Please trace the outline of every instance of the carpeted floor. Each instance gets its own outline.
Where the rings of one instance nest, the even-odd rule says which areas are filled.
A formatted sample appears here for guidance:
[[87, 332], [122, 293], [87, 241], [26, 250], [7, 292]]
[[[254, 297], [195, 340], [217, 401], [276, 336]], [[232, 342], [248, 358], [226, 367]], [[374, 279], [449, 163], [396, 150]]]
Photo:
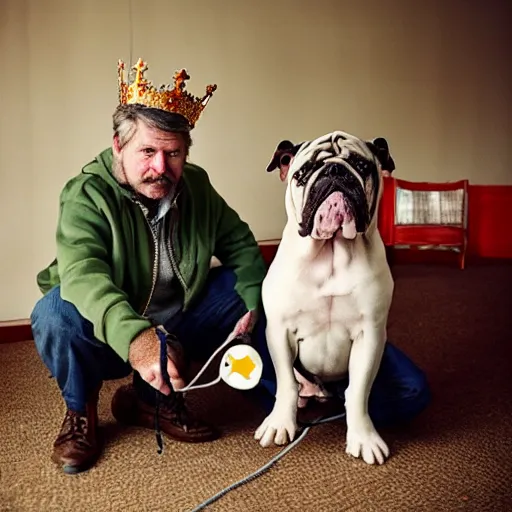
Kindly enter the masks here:
[[[206, 510], [242, 512], [265, 511], [337, 512], [486, 511], [512, 511], [512, 266], [503, 264], [469, 267], [463, 272], [452, 266], [395, 266], [396, 290], [389, 328], [390, 339], [427, 371], [433, 391], [433, 405], [411, 424], [382, 432], [393, 453], [385, 466], [369, 466], [344, 454], [344, 422], [314, 427], [299, 444], [265, 474], [222, 497]], [[166, 441], [163, 455], [157, 455], [154, 432], [133, 428], [121, 429], [110, 414], [110, 399], [119, 382], [107, 383], [101, 393], [100, 416], [107, 442], [101, 461], [91, 471], [75, 476], [65, 476], [50, 462], [51, 447], [65, 413], [56, 385], [38, 358], [32, 342], [0, 345], [0, 511], [65, 511], [88, 512], [189, 511], [225, 487], [256, 470], [278, 452], [279, 448], [262, 449], [251, 436], [264, 415], [242, 394], [221, 386], [193, 393], [194, 403], [204, 411], [204, 416], [224, 428], [225, 436], [217, 442], [197, 446]]]

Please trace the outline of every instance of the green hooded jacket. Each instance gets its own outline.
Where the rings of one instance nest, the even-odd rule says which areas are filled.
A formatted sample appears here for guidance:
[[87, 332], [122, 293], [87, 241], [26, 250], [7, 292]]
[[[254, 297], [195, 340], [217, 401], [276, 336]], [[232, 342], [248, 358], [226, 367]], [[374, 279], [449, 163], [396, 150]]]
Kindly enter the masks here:
[[[110, 345], [123, 360], [127, 362], [130, 343], [143, 330], [151, 326], [150, 320], [144, 316], [156, 280], [155, 241], [141, 207], [132, 198], [132, 193], [120, 186], [112, 174], [112, 149], [107, 149], [85, 166], [80, 174], [69, 181], [61, 192], [57, 234], [57, 258], [37, 275], [37, 283], [43, 295], [60, 283], [61, 298], [72, 303], [83, 317], [92, 323], [97, 339]], [[235, 289], [250, 311], [260, 307], [262, 281], [266, 272], [266, 266], [257, 243], [249, 227], [215, 190], [206, 172], [198, 166], [186, 163], [183, 174], [183, 188], [178, 200], [179, 219], [171, 241], [173, 266], [184, 290], [184, 311], [191, 306], [202, 289], [209, 271], [213, 254], [226, 266], [234, 270], [236, 277]]]

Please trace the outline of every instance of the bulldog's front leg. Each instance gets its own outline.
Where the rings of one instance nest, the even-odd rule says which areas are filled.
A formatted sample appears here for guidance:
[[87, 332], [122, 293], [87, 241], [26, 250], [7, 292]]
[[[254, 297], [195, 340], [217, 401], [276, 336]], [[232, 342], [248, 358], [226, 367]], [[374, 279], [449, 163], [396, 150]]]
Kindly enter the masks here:
[[278, 445], [286, 444], [294, 439], [297, 429], [296, 414], [297, 416], [298, 384], [294, 376], [293, 363], [297, 354], [297, 348], [289, 340], [287, 330], [281, 326], [274, 325], [267, 323], [266, 333], [268, 346], [275, 370], [277, 383], [276, 400], [272, 411], [264, 420], [255, 433], [255, 439], [260, 441], [261, 446], [266, 447], [274, 443]]
[[379, 368], [385, 344], [385, 329], [370, 324], [353, 343], [351, 350], [349, 362], [349, 385], [345, 394], [346, 417], [347, 421], [346, 452], [355, 457], [362, 457], [365, 462], [369, 464], [377, 463], [382, 464], [389, 455], [388, 447], [375, 428], [368, 412], [368, 401], [372, 385]]

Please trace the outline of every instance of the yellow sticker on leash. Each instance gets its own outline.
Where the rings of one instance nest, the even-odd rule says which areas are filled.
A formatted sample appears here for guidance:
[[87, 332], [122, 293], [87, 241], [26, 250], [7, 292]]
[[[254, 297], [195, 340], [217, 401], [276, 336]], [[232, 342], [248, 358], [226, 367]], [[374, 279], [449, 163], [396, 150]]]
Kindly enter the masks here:
[[253, 389], [258, 383], [262, 375], [263, 365], [261, 358], [257, 351], [251, 346], [243, 344], [234, 346], [227, 350], [222, 359], [220, 365], [219, 373], [222, 379], [230, 386], [236, 389], [243, 390]]

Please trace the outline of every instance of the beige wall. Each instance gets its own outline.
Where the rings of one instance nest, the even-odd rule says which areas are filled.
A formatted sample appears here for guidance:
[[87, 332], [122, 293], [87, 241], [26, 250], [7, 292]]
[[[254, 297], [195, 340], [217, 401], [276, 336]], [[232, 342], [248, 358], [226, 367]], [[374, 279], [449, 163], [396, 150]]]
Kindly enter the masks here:
[[129, 60], [131, 40], [134, 61], [139, 55], [150, 63], [148, 78], [158, 85], [169, 82], [175, 68], [186, 67], [192, 77], [187, 89], [200, 96], [208, 83], [216, 82], [219, 88], [195, 131], [192, 159], [207, 168], [216, 187], [251, 225], [258, 239], [279, 237], [284, 222], [283, 187], [277, 176], [265, 174], [265, 167], [277, 142], [286, 137], [298, 142], [339, 128], [364, 137], [386, 136], [390, 142], [399, 176], [413, 180], [453, 180], [468, 177], [473, 183], [512, 184], [510, 130], [512, 85], [509, 56], [511, 37], [507, 35], [506, 0], [454, 0], [419, 2], [400, 0], [355, 2], [351, 0], [326, 0], [319, 2], [300, 0], [218, 1], [133, 1], [133, 39], [130, 35], [129, 0], [0, 0], [1, 115], [0, 122], [0, 209], [1, 215], [0, 320], [28, 317], [38, 294], [34, 274], [54, 257], [54, 236], [60, 188], [82, 165], [110, 143], [111, 115], [117, 100], [116, 59]]

